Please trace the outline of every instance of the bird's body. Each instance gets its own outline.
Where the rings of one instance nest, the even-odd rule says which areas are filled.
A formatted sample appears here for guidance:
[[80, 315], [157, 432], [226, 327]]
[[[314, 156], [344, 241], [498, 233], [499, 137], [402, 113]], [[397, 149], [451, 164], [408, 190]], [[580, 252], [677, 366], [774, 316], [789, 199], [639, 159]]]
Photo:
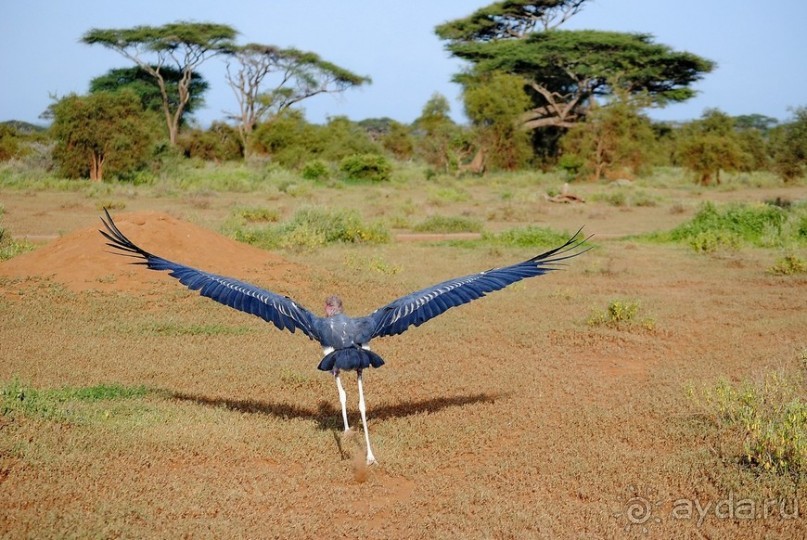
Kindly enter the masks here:
[[517, 264], [449, 280], [402, 297], [364, 317], [349, 317], [344, 312], [341, 299], [335, 296], [326, 298], [324, 318], [317, 316], [288, 298], [235, 279], [205, 272], [149, 253], [131, 242], [116, 226], [106, 209], [106, 220], [102, 219], [107, 231], [99, 231], [109, 241], [108, 245], [121, 251], [125, 255], [137, 258], [150, 269], [167, 271], [191, 290], [199, 290], [200, 294], [238, 310], [261, 317], [279, 328], [293, 332], [300, 330], [311, 339], [320, 342], [324, 354], [318, 369], [333, 372], [338, 388], [345, 430], [349, 430], [346, 411], [346, 394], [341, 383], [340, 371], [357, 371], [359, 403], [367, 448], [367, 463], [374, 463], [367, 428], [361, 371], [370, 367], [376, 368], [384, 365], [384, 360], [369, 348], [369, 343], [374, 338], [400, 334], [412, 326], [418, 326], [454, 307], [471, 301], [525, 278], [541, 275], [556, 268], [554, 264], [583, 253], [586, 249], [578, 250], [584, 241], [579, 239], [579, 231], [561, 246]]

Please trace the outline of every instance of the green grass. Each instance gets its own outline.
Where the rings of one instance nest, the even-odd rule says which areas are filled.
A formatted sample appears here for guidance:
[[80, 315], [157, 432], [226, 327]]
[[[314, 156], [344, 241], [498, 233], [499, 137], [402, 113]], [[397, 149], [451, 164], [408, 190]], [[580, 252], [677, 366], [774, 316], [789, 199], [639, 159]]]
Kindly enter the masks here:
[[26, 252], [31, 251], [37, 247], [34, 244], [26, 240], [14, 240], [8, 234], [6, 229], [0, 226], [0, 261], [4, 261]]
[[389, 242], [391, 238], [389, 231], [380, 223], [365, 223], [355, 210], [334, 210], [318, 207], [309, 207], [298, 210], [290, 220], [277, 225], [254, 229], [244, 228], [237, 228], [230, 233], [238, 240], [269, 249], [281, 248], [298, 249], [311, 249], [335, 243], [365, 243], [376, 244]]
[[483, 227], [481, 223], [475, 219], [458, 216], [448, 216], [432, 215], [416, 225], [413, 229], [417, 232], [444, 233], [481, 232]]
[[567, 241], [571, 235], [557, 231], [548, 227], [529, 226], [525, 227], [515, 228], [498, 233], [483, 233], [482, 237], [482, 241], [487, 244], [505, 247], [543, 247], [560, 245]]
[[712, 252], [722, 249], [737, 249], [745, 245], [757, 247], [785, 247], [790, 245], [807, 243], [807, 205], [792, 205], [788, 208], [767, 204], [729, 204], [719, 206], [708, 201], [691, 220], [667, 232], [651, 234], [650, 238], [658, 241], [684, 243], [689, 245], [695, 250], [701, 252]]
[[80, 413], [81, 405], [103, 401], [115, 401], [141, 398], [152, 392], [144, 386], [126, 386], [115, 384], [102, 384], [86, 387], [64, 387], [52, 389], [39, 389], [15, 379], [0, 385], [0, 416], [8, 416], [13, 417], [19, 414], [47, 419], [60, 421], [81, 420], [84, 415]]

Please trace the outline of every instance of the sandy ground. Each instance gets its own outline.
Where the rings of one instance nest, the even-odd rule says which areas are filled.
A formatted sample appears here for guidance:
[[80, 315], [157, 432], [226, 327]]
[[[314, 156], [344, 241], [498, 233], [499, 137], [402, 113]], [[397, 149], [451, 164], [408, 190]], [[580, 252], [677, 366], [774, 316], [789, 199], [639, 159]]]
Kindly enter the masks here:
[[[773, 371], [800, 374], [807, 344], [807, 278], [773, 276], [765, 272], [781, 253], [755, 248], [703, 257], [682, 246], [654, 245], [616, 238], [630, 231], [662, 229], [688, 218], [692, 211], [669, 210], [677, 200], [653, 208], [617, 209], [603, 205], [541, 207], [541, 219], [571, 230], [585, 220], [588, 232], [602, 233], [594, 250], [571, 262], [567, 270], [525, 282], [458, 309], [406, 334], [373, 344], [388, 364], [366, 375], [369, 424], [379, 465], [362, 467], [363, 437], [342, 434], [338, 400], [331, 376], [316, 371], [319, 349], [304, 337], [284, 334], [261, 321], [188, 293], [167, 275], [151, 272], [109, 252], [98, 232], [98, 210], [71, 193], [25, 195], [0, 193], [6, 212], [3, 223], [18, 235], [58, 235], [57, 239], [0, 265], [0, 382], [19, 381], [41, 391], [109, 384], [146, 389], [139, 397], [92, 401], [66, 398], [36, 412], [0, 415], [0, 535], [10, 538], [74, 537], [353, 538], [803, 538], [807, 534], [805, 485], [748, 468], [737, 453], [743, 442], [725, 439], [697, 396], [720, 381], [760, 380]], [[327, 294], [341, 292], [353, 314], [363, 314], [415, 288], [532, 255], [526, 250], [449, 247], [411, 240], [382, 246], [335, 246], [311, 253], [270, 253], [233, 241], [194, 223], [219, 223], [230, 200], [217, 202], [208, 209], [139, 197], [115, 216], [123, 232], [156, 255], [263, 285], [316, 309]], [[640, 302], [638, 322], [618, 328], [587, 324], [590, 314], [616, 298]], [[718, 193], [718, 198], [760, 200], [784, 190]], [[354, 379], [347, 377], [351, 423], [359, 429]], [[380, 272], [361, 262], [379, 258], [396, 271]]]

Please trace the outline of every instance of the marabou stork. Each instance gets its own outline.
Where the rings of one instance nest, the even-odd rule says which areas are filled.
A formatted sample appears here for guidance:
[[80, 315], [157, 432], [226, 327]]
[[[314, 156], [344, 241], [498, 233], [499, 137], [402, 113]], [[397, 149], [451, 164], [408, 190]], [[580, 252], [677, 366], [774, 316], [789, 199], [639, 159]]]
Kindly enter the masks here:
[[525, 278], [542, 275], [558, 268], [556, 264], [581, 254], [590, 248], [581, 247], [587, 239], [580, 237], [580, 230], [562, 245], [519, 263], [449, 280], [399, 298], [364, 317], [352, 318], [344, 313], [342, 301], [338, 296], [328, 296], [324, 304], [325, 317], [318, 317], [291, 299], [235, 279], [206, 272], [151, 254], [130, 241], [117, 227], [108, 211], [104, 209], [106, 219], [101, 218], [106, 230], [98, 230], [110, 242], [106, 244], [123, 254], [143, 260], [134, 264], [142, 264], [153, 270], [167, 271], [189, 289], [199, 291], [201, 295], [238, 310], [258, 316], [282, 330], [286, 329], [293, 333], [298, 330], [322, 345], [324, 355], [317, 369], [332, 372], [336, 383], [346, 433], [350, 430], [346, 410], [346, 394], [340, 378], [341, 371], [357, 371], [359, 407], [365, 437], [367, 465], [376, 461], [370, 446], [361, 371], [369, 367], [378, 368], [384, 364], [383, 359], [368, 347], [373, 338], [401, 334], [413, 325], [418, 326], [454, 307], [470, 302]]

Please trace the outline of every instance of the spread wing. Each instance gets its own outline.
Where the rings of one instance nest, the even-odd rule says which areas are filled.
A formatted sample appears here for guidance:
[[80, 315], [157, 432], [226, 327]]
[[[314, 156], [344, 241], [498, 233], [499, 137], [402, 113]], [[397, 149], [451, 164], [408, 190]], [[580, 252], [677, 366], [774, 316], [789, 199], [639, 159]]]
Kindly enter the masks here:
[[400, 298], [384, 307], [377, 310], [367, 317], [372, 324], [374, 337], [397, 335], [405, 331], [412, 325], [418, 326], [454, 307], [476, 300], [490, 292], [502, 289], [511, 284], [526, 278], [542, 275], [549, 271], [557, 269], [558, 263], [581, 254], [591, 248], [580, 249], [588, 238], [580, 238], [581, 229], [562, 245], [518, 264], [494, 269], [446, 281]]
[[101, 219], [107, 231], [98, 230], [109, 241], [107, 245], [120, 251], [122, 255], [143, 259], [138, 264], [142, 264], [153, 270], [169, 271], [171, 275], [191, 290], [198, 290], [201, 295], [243, 312], [255, 315], [273, 324], [281, 330], [287, 329], [293, 333], [298, 329], [310, 338], [320, 341], [315, 322], [318, 318], [289, 298], [235, 279], [206, 272], [156, 256], [140, 248], [131, 241], [119, 230], [105, 208], [106, 219]]

